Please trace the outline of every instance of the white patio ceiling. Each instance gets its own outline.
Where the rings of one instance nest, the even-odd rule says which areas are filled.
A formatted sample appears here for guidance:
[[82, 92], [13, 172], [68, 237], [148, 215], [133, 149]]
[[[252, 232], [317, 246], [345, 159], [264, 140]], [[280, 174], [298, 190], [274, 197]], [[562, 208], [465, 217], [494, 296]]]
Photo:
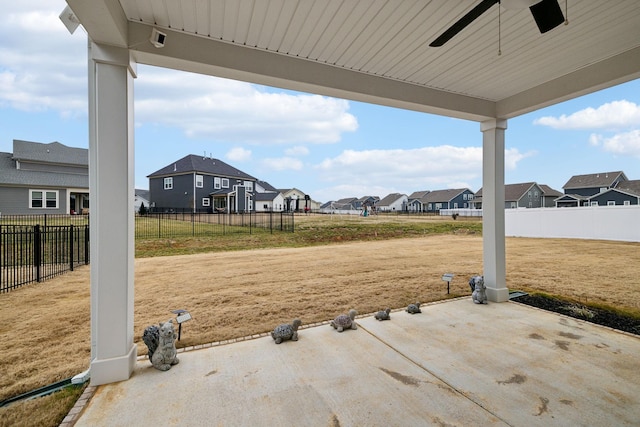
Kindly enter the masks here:
[[[528, 9], [512, 10], [496, 5], [442, 47], [429, 47], [429, 43], [480, 1], [429, 0], [93, 0], [66, 0], [95, 43], [129, 48], [136, 62], [356, 100], [481, 121], [490, 118], [509, 118], [574, 97], [640, 77], [640, 1], [633, 0], [559, 0], [563, 11], [568, 7], [568, 22], [541, 36]], [[153, 27], [167, 34], [164, 48], [155, 48], [149, 40]], [[502, 54], [498, 54], [498, 8], [501, 12], [500, 41]]]

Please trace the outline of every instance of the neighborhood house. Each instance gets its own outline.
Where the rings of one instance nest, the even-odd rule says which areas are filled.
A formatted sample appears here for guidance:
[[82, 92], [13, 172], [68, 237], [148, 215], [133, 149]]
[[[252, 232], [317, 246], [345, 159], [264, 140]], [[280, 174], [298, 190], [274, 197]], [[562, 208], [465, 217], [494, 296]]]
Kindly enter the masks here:
[[13, 153], [0, 152], [0, 214], [70, 214], [89, 213], [88, 149], [68, 147], [58, 142], [42, 143], [18, 140], [13, 140]]

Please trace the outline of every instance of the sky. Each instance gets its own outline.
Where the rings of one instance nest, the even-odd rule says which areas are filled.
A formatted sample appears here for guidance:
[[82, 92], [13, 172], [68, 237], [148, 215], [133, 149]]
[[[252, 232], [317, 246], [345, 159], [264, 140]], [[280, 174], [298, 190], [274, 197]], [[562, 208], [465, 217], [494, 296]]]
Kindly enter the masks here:
[[[475, 192], [482, 187], [482, 136], [479, 123], [310, 94], [147, 66], [138, 64], [138, 76], [134, 82], [135, 100], [135, 188], [148, 189], [148, 175], [189, 154], [212, 156], [278, 188], [297, 188], [319, 202], [372, 195], [383, 197], [390, 193], [410, 194], [415, 191], [466, 188]], [[64, 0], [22, 0], [4, 3], [0, 21], [0, 152], [12, 152], [13, 139], [47, 143], [57, 141], [71, 147], [88, 148], [87, 35], [81, 27], [71, 36], [58, 17], [67, 4]], [[559, 190], [574, 175], [624, 170], [628, 179], [640, 179], [640, 79], [508, 120], [505, 142], [505, 184], [536, 182]]]

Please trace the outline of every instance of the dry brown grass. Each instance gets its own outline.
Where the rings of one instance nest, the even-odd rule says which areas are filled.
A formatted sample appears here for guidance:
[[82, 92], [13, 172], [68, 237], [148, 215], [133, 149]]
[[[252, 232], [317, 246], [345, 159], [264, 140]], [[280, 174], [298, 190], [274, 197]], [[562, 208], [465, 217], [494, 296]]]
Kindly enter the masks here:
[[[416, 301], [426, 302], [446, 298], [446, 283], [439, 279], [446, 271], [456, 275], [451, 285], [451, 296], [469, 295], [468, 277], [482, 273], [482, 237], [475, 235], [442, 235], [382, 241], [350, 243], [302, 248], [281, 248], [136, 259], [135, 337], [140, 355], [147, 352], [140, 338], [145, 327], [173, 317], [169, 310], [187, 308], [195, 319], [184, 324], [178, 348], [269, 331], [278, 324], [300, 316], [305, 324], [325, 321], [353, 307], [364, 315], [387, 307], [398, 308]], [[4, 399], [79, 373], [88, 368], [90, 351], [89, 267], [85, 267], [43, 283], [30, 285], [0, 296], [0, 336], [5, 347], [0, 354], [0, 399]], [[599, 302], [640, 313], [639, 285], [636, 278], [640, 276], [640, 244], [632, 243], [581, 240], [509, 238], [507, 242], [507, 283], [510, 288], [561, 295], [585, 302]]]

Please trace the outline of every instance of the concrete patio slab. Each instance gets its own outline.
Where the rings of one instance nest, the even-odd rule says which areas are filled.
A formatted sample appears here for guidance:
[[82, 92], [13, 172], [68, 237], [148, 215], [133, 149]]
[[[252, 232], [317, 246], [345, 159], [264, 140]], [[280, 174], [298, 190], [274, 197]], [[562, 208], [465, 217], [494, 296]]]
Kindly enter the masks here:
[[167, 372], [156, 371], [147, 360], [139, 360], [133, 376], [127, 381], [98, 387], [75, 426], [185, 425], [192, 426], [390, 426], [445, 425], [475, 426], [596, 425], [637, 425], [640, 414], [639, 338], [561, 316], [513, 303], [476, 305], [467, 298], [424, 306], [421, 314], [411, 315], [404, 312], [392, 312], [390, 321], [379, 322], [371, 316], [356, 319], [360, 328], [339, 333], [326, 325], [299, 330], [300, 341], [275, 345], [270, 336], [181, 353], [180, 363]]

